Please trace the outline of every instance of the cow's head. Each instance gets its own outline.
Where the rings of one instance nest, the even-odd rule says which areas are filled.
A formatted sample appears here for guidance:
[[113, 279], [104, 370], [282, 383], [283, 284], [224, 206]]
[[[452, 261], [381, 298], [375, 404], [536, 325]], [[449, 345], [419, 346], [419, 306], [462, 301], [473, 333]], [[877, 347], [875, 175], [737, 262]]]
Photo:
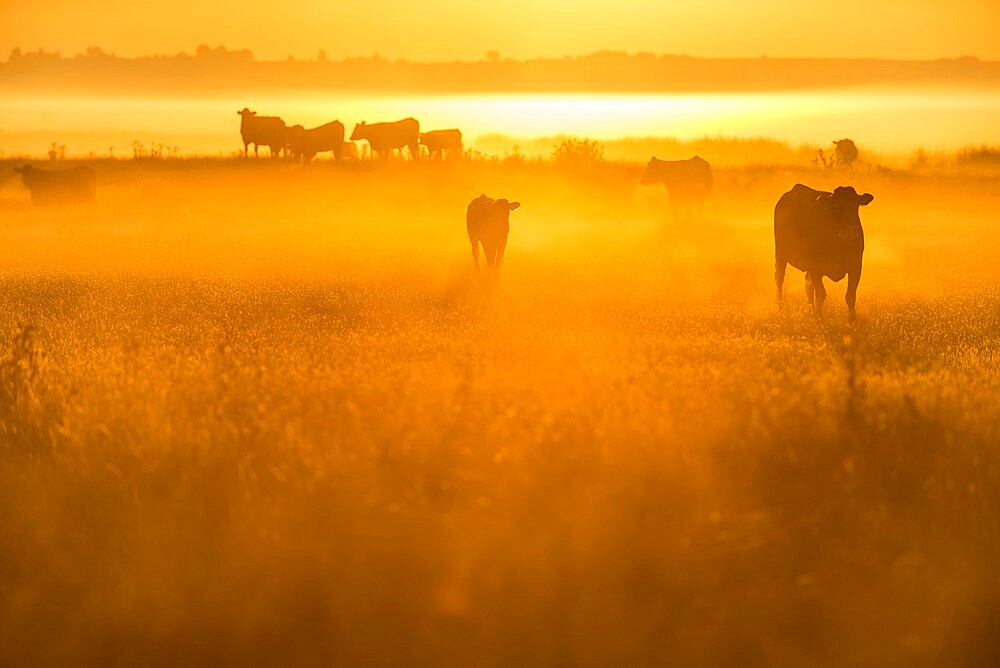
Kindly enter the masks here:
[[834, 214], [837, 220], [845, 223], [859, 221], [858, 210], [860, 206], [865, 206], [874, 200], [873, 195], [866, 193], [860, 196], [852, 186], [842, 187], [836, 188], [832, 194], [825, 193], [817, 197], [817, 203], [821, 208]]
[[362, 122], [356, 124], [356, 125], [349, 140], [353, 141], [363, 139], [365, 139], [367, 134], [366, 131], [366, 122], [362, 121]]
[[521, 203], [517, 202], [511, 202], [506, 199], [498, 199], [493, 204], [494, 215], [505, 221], [509, 221], [509, 213], [519, 208]]
[[15, 167], [14, 169], [15, 173], [25, 175], [29, 175], [35, 169], [31, 164], [26, 164], [21, 167]]
[[244, 108], [236, 113], [245, 119], [251, 117], [256, 116], [257, 112], [249, 110], [248, 108]]
[[660, 165], [664, 162], [654, 157], [652, 157], [647, 164], [640, 181], [640, 184], [647, 185], [658, 183], [658, 176], [661, 169]]

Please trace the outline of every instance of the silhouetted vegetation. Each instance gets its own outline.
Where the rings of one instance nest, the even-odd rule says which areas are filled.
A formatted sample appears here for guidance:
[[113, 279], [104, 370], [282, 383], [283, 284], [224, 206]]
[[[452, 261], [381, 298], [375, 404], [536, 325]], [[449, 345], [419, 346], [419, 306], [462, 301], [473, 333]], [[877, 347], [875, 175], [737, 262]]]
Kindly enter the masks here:
[[563, 166], [586, 165], [602, 161], [604, 157], [604, 148], [598, 141], [579, 138], [566, 138], [554, 147], [551, 156], [553, 161]]
[[961, 167], [1000, 169], [1000, 148], [983, 146], [981, 147], [967, 148], [960, 151], [957, 156], [957, 164]]

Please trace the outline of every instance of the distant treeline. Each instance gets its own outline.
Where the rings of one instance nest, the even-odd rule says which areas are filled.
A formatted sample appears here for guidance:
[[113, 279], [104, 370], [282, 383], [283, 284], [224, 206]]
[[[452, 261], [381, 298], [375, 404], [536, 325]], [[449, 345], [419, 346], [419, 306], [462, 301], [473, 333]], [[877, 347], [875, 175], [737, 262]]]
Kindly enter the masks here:
[[1000, 62], [967, 57], [929, 61], [905, 61], [862, 59], [786, 59], [782, 58], [710, 59], [684, 56], [604, 51], [575, 57], [511, 60], [491, 51], [479, 62], [425, 63], [386, 59], [378, 55], [329, 61], [322, 51], [312, 60], [257, 61], [250, 51], [201, 46], [192, 54], [122, 58], [93, 47], [83, 54], [65, 58], [58, 53], [12, 51], [7, 62], [0, 62], [0, 89], [53, 89], [93, 92], [125, 91], [152, 94], [187, 91], [307, 88], [327, 90], [448, 93], [493, 92], [606, 92], [629, 93], [705, 91], [794, 90], [880, 84], [931, 85], [954, 84], [1000, 86]]

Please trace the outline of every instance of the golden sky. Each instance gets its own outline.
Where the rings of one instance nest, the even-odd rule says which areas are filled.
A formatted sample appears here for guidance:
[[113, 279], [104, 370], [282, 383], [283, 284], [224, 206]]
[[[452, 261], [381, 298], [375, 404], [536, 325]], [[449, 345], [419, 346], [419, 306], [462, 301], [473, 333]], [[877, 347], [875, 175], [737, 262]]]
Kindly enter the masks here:
[[482, 0], [366, 0], [362, 2], [283, 0], [0, 0], [0, 59], [13, 48], [57, 50], [69, 55], [94, 45], [123, 56], [189, 51], [201, 43], [251, 49], [258, 59], [311, 58], [322, 48], [330, 58], [379, 53], [385, 57], [424, 60], [480, 59], [488, 49], [515, 58], [580, 54], [604, 49], [726, 57], [870, 57], [920, 59], [973, 55], [985, 59], [1000, 59], [1000, 0], [693, 0], [674, 2], [647, 0], [544, 0], [487, 3]]

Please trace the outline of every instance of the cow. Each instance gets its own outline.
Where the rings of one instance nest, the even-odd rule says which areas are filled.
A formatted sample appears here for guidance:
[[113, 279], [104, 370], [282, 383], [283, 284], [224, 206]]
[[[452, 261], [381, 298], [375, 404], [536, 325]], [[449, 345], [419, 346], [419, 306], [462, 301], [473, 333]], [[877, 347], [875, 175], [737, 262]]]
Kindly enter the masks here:
[[341, 122], [334, 121], [315, 128], [306, 129], [301, 125], [292, 126], [286, 130], [286, 144], [292, 156], [297, 160], [301, 159], [306, 163], [310, 162], [317, 153], [331, 151], [335, 159], [340, 160], [344, 142], [345, 128]]
[[363, 139], [368, 141], [372, 151], [384, 159], [389, 157], [390, 153], [393, 149], [409, 148], [412, 159], [418, 159], [419, 122], [413, 118], [407, 118], [399, 121], [368, 124], [364, 122], [357, 123], [349, 140], [354, 141]]
[[244, 146], [244, 155], [248, 157], [248, 148], [251, 143], [255, 146], [255, 156], [259, 158], [259, 146], [264, 145], [269, 147], [272, 157], [277, 157], [287, 141], [287, 127], [284, 121], [278, 117], [258, 116], [256, 112], [245, 108], [236, 113], [242, 117], [240, 131]]
[[520, 202], [510, 202], [505, 199], [493, 199], [484, 194], [471, 201], [467, 209], [467, 228], [476, 269], [479, 270], [479, 244], [484, 248], [487, 265], [491, 268], [495, 266], [498, 271], [502, 263], [509, 232], [509, 214], [520, 207]]
[[96, 174], [92, 168], [84, 166], [55, 170], [38, 169], [27, 163], [24, 167], [15, 168], [15, 172], [21, 174], [24, 185], [29, 189], [33, 205], [60, 204], [94, 201], [96, 195]]
[[651, 157], [639, 182], [643, 185], [663, 184], [668, 192], [674, 219], [679, 222], [683, 217], [699, 217], [706, 197], [711, 192], [713, 185], [712, 171], [709, 163], [697, 155], [689, 159], [673, 161], [660, 160], [655, 157]]
[[427, 147], [429, 154], [432, 159], [436, 156], [443, 159], [446, 155], [461, 157], [463, 150], [462, 134], [460, 130], [456, 129], [449, 129], [445, 130], [438, 130], [420, 133], [419, 138], [419, 143]]
[[870, 193], [859, 195], [852, 186], [838, 187], [832, 193], [813, 189], [801, 184], [797, 184], [780, 198], [774, 209], [775, 277], [778, 302], [782, 301], [782, 287], [787, 263], [805, 272], [807, 298], [821, 318], [826, 292], [823, 283], [824, 275], [837, 283], [846, 275], [848, 279], [846, 298], [850, 320], [856, 320], [855, 305], [857, 291], [861, 275], [864, 246], [864, 234], [859, 214], [859, 207], [868, 205], [875, 198]]

